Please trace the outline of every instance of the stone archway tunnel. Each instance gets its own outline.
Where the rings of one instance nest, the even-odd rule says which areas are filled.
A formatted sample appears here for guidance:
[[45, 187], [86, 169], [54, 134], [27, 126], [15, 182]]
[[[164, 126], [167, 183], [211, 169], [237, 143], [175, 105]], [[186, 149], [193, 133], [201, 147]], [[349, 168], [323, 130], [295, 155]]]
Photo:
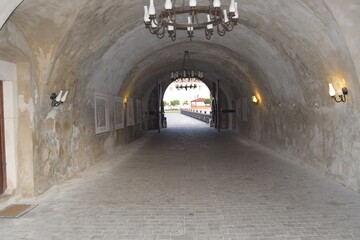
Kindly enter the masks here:
[[[360, 40], [359, 23], [360, 2], [356, 0], [299, 0], [287, 1], [239, 0], [239, 23], [234, 30], [223, 37], [215, 36], [208, 42], [199, 32], [190, 44], [185, 35], [179, 35], [176, 41], [165, 38], [160, 40], [145, 30], [143, 22], [143, 7], [148, 1], [103, 0], [52, 1], [36, 0], [12, 1], [1, 0], [0, 31], [0, 80], [4, 82], [5, 111], [6, 189], [4, 195], [16, 198], [39, 196], [66, 180], [70, 179], [107, 156], [124, 148], [127, 144], [148, 134], [152, 94], [158, 83], [170, 84], [169, 73], [179, 69], [185, 51], [190, 51], [193, 62], [205, 75], [204, 82], [210, 87], [219, 80], [223, 108], [232, 108], [240, 102], [236, 117], [224, 117], [223, 128], [235, 135], [277, 153], [298, 165], [302, 165], [358, 193], [360, 189], [360, 117], [359, 112]], [[134, 100], [135, 114], [134, 124], [127, 124], [131, 121], [125, 118], [125, 125], [116, 131], [113, 117], [108, 118], [109, 126], [102, 134], [96, 134], [94, 97], [100, 95], [111, 102], [115, 97], [121, 98], [124, 102]], [[335, 103], [328, 94], [328, 83], [349, 89], [346, 103]], [[67, 101], [57, 109], [50, 106], [50, 94], [61, 90], [69, 90]], [[258, 105], [251, 104], [251, 98], [254, 94], [260, 100]], [[157, 10], [162, 8], [163, 1], [155, 1]], [[246, 118], [240, 113], [245, 106], [248, 112]], [[110, 105], [108, 115], [112, 117], [113, 111]], [[213, 163], [221, 169], [227, 168]], [[158, 141], [162, 143], [160, 134]]]

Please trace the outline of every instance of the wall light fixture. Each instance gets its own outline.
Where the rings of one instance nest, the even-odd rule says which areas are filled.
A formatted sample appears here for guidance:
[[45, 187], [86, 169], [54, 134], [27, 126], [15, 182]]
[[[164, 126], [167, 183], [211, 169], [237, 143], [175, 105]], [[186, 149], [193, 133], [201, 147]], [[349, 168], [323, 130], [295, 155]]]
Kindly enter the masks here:
[[339, 88], [337, 94], [332, 84], [330, 82], [329, 84], [329, 95], [338, 103], [342, 102], [346, 102], [346, 95], [348, 95], [348, 89], [346, 87], [340, 88], [340, 84], [338, 88]]
[[51, 101], [52, 99], [51, 106], [54, 107], [58, 107], [66, 101], [67, 96], [69, 92], [70, 91], [66, 91], [63, 96], [62, 93], [63, 95], [63, 90], [62, 90], [58, 93], [60, 94], [52, 93], [50, 96]]
[[252, 96], [252, 101], [254, 104], [258, 104], [259, 102], [258, 98], [256, 96]]

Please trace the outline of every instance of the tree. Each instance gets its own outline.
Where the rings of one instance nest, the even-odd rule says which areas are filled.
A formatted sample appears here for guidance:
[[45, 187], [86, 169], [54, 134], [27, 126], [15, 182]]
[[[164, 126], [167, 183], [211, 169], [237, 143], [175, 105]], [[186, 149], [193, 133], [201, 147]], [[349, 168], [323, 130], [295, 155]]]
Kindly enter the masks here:
[[171, 106], [176, 106], [180, 105], [180, 101], [178, 100], [172, 100], [174, 101], [170, 101]]
[[212, 101], [210, 100], [212, 99], [205, 99], [204, 102], [206, 105], [210, 105]]
[[189, 105], [187, 100], [186, 99], [183, 103], [183, 105]]
[[165, 101], [163, 102], [164, 104], [164, 106], [169, 106], [169, 102]]

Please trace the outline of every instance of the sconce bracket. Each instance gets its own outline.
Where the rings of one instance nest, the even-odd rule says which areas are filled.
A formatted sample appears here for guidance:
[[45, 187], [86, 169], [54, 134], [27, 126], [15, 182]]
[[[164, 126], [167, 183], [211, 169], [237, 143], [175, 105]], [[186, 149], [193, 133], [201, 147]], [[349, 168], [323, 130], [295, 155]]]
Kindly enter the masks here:
[[343, 95], [348, 95], [348, 89], [345, 87], [342, 88]]
[[52, 100], [51, 105], [53, 107], [58, 107], [64, 102], [59, 101], [61, 102], [56, 101], [56, 99], [58, 95], [59, 94], [53, 93], [50, 95], [50, 99]]

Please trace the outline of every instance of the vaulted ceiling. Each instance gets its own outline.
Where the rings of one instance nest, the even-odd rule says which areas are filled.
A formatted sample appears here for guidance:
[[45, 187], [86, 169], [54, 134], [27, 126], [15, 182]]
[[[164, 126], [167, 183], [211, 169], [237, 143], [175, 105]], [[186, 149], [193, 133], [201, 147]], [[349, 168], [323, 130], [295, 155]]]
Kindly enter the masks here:
[[[166, 38], [159, 40], [145, 29], [143, 23], [143, 5], [148, 4], [145, 0], [124, 1], [120, 0], [91, 1], [87, 0], [70, 1], [25, 0], [11, 16], [10, 21], [23, 32], [29, 43], [41, 83], [50, 83], [50, 87], [56, 88], [59, 79], [75, 74], [77, 79], [86, 81], [83, 85], [101, 91], [136, 91], [132, 86], [143, 85], [136, 92], [141, 95], [140, 89], [147, 89], [153, 82], [166, 80], [170, 71], [180, 67], [184, 50], [189, 50], [196, 65], [205, 72], [208, 80], [220, 79], [225, 82], [224, 87], [235, 90], [235, 94], [246, 94], [250, 91], [260, 91], [262, 95], [279, 100], [289, 99], [293, 102], [321, 102], [327, 92], [326, 87], [329, 79], [348, 79], [347, 84], [352, 84], [351, 79], [356, 78], [355, 72], [350, 69], [352, 65], [351, 58], [336, 21], [324, 1], [285, 1], [239, 0], [240, 24], [224, 37], [215, 36], [209, 41], [205, 39], [202, 32], [196, 32], [194, 40], [191, 44], [183, 33], [175, 42]], [[162, 9], [163, 1], [155, 1], [157, 10]], [[199, 4], [205, 4], [209, 1], [199, 1]]]

